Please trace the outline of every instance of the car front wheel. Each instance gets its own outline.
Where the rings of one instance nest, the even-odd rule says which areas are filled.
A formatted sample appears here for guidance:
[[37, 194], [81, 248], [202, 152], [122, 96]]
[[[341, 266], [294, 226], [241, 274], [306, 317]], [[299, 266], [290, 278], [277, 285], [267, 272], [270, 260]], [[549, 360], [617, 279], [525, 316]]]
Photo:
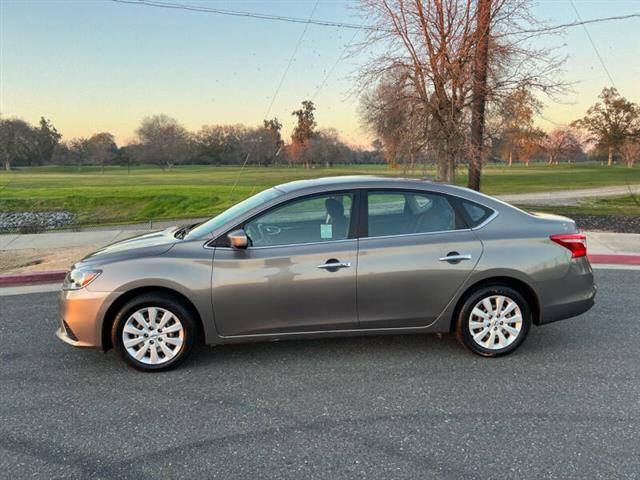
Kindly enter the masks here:
[[157, 371], [170, 369], [176, 366], [187, 358], [193, 348], [195, 328], [193, 316], [181, 303], [169, 298], [154, 294], [146, 294], [129, 301], [120, 311], [116, 317], [112, 331], [112, 341], [119, 354], [128, 364], [137, 369], [145, 371]]
[[519, 292], [505, 285], [491, 285], [479, 289], [469, 296], [462, 306], [457, 320], [456, 331], [457, 338], [470, 350], [479, 355], [490, 357], [505, 355], [512, 352], [520, 346], [527, 336], [531, 323], [531, 311], [525, 299]]

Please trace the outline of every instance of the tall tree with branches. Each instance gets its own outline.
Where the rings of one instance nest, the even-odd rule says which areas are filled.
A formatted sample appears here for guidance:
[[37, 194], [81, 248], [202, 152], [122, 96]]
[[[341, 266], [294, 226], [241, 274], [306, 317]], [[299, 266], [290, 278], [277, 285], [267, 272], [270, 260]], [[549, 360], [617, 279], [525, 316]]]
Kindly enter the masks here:
[[612, 88], [604, 88], [599, 96], [600, 100], [588, 109], [585, 117], [574, 122], [574, 126], [586, 130], [589, 134], [589, 140], [594, 142], [600, 147], [606, 150], [608, 154], [608, 166], [612, 166], [614, 153], [619, 150], [626, 140], [637, 136], [640, 131], [640, 107], [636, 104], [619, 95], [617, 89]]
[[371, 26], [366, 39], [360, 46], [378, 52], [361, 68], [360, 77], [365, 88], [380, 82], [388, 71], [402, 71], [404, 75], [396, 75], [409, 85], [413, 101], [421, 105], [415, 110], [428, 125], [424, 130], [423, 145], [434, 153], [437, 160], [437, 180], [453, 182], [457, 162], [467, 156], [472, 156], [469, 185], [478, 189], [483, 155], [485, 106], [522, 84], [552, 95], [562, 92], [566, 85], [556, 76], [564, 58], [556, 56], [553, 48], [531, 46], [532, 36], [541, 34], [543, 29], [538, 28], [538, 33], [531, 33], [532, 24], [539, 26], [529, 11], [529, 0], [360, 0], [360, 10]]
[[[315, 119], [315, 104], [309, 100], [302, 101], [302, 108], [299, 109], [292, 112], [293, 116], [297, 117], [297, 123], [291, 135], [292, 143], [292, 153], [297, 160], [303, 159], [302, 151], [307, 145], [309, 141], [315, 134], [315, 129], [317, 125]], [[305, 166], [309, 169], [312, 163], [305, 161]]]

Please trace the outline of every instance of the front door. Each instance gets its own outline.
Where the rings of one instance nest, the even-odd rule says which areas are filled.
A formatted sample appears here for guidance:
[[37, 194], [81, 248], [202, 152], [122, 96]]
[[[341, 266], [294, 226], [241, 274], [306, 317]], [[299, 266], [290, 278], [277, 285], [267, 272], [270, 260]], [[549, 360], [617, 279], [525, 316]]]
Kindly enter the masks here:
[[369, 191], [367, 195], [367, 232], [359, 241], [358, 276], [358, 304], [360, 327], [365, 328], [414, 327], [428, 325], [436, 319], [472, 272], [482, 253], [482, 244], [452, 206], [446, 196], [422, 192], [393, 190], [389, 191]]
[[354, 194], [347, 192], [311, 196], [290, 201], [250, 220], [243, 226], [251, 241], [249, 248], [242, 250], [218, 246], [214, 253], [212, 283], [212, 300], [216, 326], [220, 335], [229, 336], [287, 333], [357, 328], [356, 289], [357, 240], [353, 238], [352, 215]]

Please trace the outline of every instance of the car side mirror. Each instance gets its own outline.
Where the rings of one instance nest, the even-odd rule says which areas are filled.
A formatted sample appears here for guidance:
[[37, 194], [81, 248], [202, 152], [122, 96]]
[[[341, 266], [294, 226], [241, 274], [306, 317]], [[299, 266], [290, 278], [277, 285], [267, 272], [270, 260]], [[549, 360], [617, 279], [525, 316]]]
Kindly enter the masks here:
[[238, 249], [245, 249], [248, 247], [249, 241], [248, 237], [243, 229], [239, 229], [231, 232], [227, 235], [227, 239], [228, 238], [232, 247]]

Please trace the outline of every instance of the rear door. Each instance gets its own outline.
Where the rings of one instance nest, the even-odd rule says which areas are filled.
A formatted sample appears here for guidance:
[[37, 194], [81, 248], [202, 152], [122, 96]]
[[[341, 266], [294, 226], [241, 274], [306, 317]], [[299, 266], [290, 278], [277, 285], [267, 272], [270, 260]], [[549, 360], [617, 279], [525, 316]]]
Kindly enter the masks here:
[[482, 245], [448, 197], [437, 193], [392, 189], [388, 190], [369, 190], [363, 194], [364, 217], [361, 222], [361, 237], [359, 241], [358, 272], [358, 312], [360, 327], [371, 328], [412, 327], [428, 325], [436, 319], [472, 272], [482, 253]]

